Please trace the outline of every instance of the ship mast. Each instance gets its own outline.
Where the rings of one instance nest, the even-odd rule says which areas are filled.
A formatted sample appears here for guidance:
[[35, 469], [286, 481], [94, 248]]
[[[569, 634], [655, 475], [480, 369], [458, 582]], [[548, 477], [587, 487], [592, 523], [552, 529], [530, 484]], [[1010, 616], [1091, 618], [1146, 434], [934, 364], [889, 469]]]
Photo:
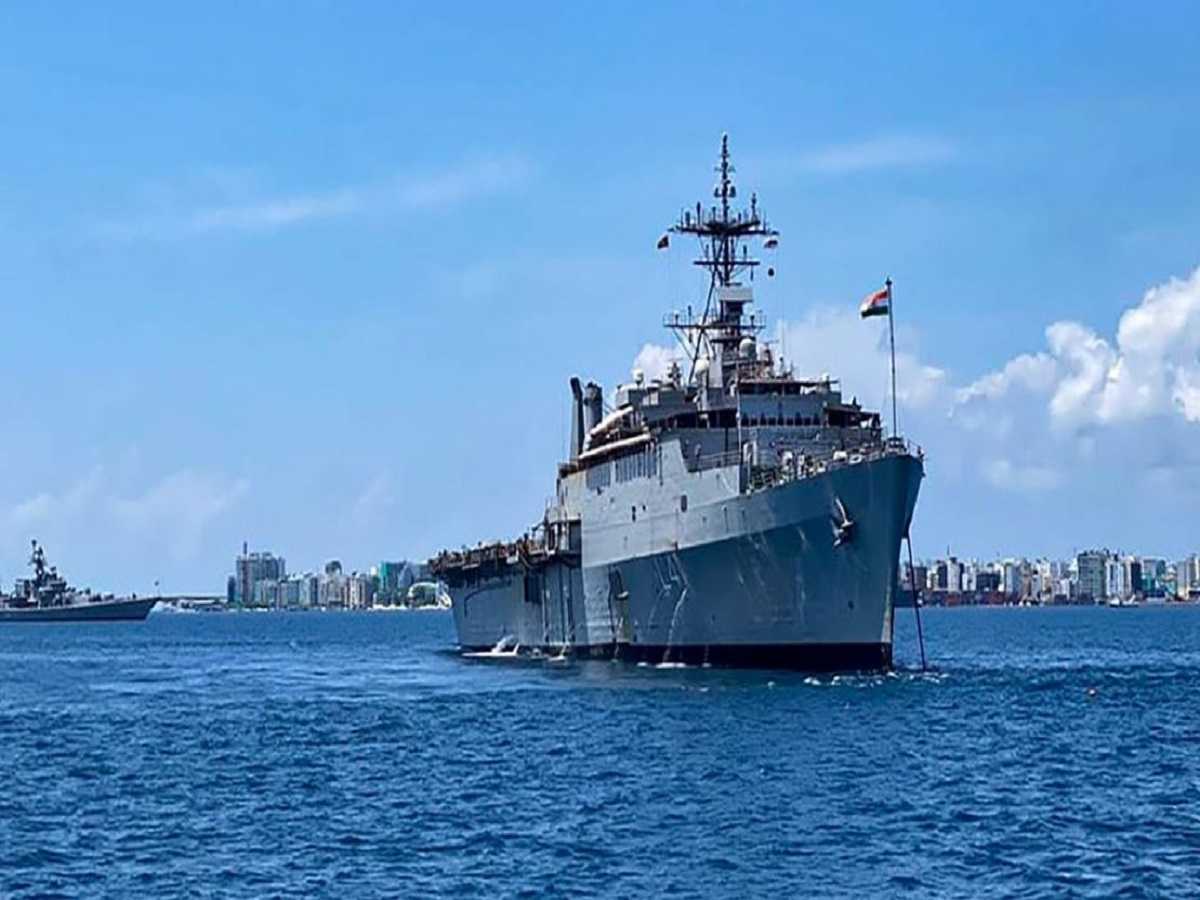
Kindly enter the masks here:
[[[713, 190], [714, 203], [706, 210], [697, 202], [694, 212], [686, 209], [669, 232], [696, 236], [700, 244], [702, 255], [692, 263], [709, 271], [709, 287], [703, 315], [697, 320], [690, 313], [683, 319], [676, 315], [665, 323], [681, 340], [692, 354], [689, 381], [694, 377], [702, 349], [714, 357], [721, 357], [720, 347], [737, 346], [743, 337], [760, 331], [762, 327], [751, 314], [749, 322], [743, 320], [744, 307], [752, 301], [750, 291], [729, 290], [742, 286], [738, 278], [748, 272], [753, 280], [753, 271], [762, 261], [750, 256], [744, 240], [755, 237], [770, 241], [778, 237], [778, 231], [770, 227], [758, 208], [757, 195], [752, 193], [748, 210], [733, 211], [730, 203], [737, 198], [737, 190], [732, 178], [735, 169], [730, 160], [727, 134], [722, 134], [719, 165], [715, 169], [719, 179]], [[713, 308], [714, 298], [718, 302], [715, 314]]]
[[47, 580], [46, 567], [44, 550], [38, 544], [35, 538], [32, 542], [32, 551], [29, 563], [34, 569], [35, 576], [34, 581], [35, 591], [40, 590]]

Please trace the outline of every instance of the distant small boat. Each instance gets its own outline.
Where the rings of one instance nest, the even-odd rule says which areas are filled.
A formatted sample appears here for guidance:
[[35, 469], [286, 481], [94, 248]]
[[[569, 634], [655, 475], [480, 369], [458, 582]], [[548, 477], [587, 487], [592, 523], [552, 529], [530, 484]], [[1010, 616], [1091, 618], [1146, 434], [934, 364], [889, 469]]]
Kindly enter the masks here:
[[145, 619], [157, 602], [157, 598], [117, 597], [72, 589], [55, 568], [47, 565], [43, 548], [34, 540], [30, 563], [34, 570], [34, 578], [17, 580], [13, 595], [0, 595], [0, 622], [140, 621]]

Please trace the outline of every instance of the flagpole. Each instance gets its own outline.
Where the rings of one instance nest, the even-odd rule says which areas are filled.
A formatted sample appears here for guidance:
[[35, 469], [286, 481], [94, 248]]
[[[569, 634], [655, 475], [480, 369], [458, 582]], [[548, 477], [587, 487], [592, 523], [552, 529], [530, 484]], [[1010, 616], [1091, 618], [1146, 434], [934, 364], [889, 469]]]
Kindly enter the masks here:
[[888, 299], [888, 308], [890, 348], [893, 427], [892, 438], [899, 437], [898, 428], [896, 385], [896, 373], [893, 314], [892, 281], [889, 276], [885, 282]]

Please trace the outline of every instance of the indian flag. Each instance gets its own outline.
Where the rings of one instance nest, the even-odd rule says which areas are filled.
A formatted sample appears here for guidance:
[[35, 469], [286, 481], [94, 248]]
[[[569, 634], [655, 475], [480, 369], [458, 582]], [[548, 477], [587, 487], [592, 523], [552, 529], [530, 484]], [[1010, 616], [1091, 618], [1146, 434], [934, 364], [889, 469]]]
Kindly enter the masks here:
[[889, 314], [890, 287], [885, 287], [866, 296], [860, 306], [860, 314], [862, 318], [879, 315], [885, 315]]

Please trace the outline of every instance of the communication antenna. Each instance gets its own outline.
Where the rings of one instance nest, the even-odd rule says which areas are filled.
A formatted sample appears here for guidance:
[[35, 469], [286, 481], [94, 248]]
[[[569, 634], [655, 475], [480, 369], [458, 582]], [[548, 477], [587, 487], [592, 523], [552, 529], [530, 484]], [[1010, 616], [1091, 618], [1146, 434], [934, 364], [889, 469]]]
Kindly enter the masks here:
[[722, 290], [740, 285], [739, 277], [746, 273], [750, 278], [761, 261], [751, 256], [743, 241], [753, 237], [763, 238], [765, 244], [777, 243], [778, 231], [770, 227], [759, 208], [756, 194], [752, 192], [748, 210], [733, 211], [730, 203], [738, 196], [733, 177], [736, 170], [731, 161], [727, 134], [722, 134], [719, 162], [715, 169], [718, 179], [713, 189], [714, 204], [706, 211], [697, 202], [694, 216], [686, 210], [667, 233], [692, 235], [698, 239], [701, 254], [692, 263], [709, 272], [709, 286], [703, 314], [697, 321], [689, 315], [686, 323], [666, 322], [692, 356], [688, 381], [693, 380], [701, 352], [715, 344], [736, 347], [744, 336], [762, 331], [761, 323], [743, 321], [743, 309], [750, 299], [737, 297]]

